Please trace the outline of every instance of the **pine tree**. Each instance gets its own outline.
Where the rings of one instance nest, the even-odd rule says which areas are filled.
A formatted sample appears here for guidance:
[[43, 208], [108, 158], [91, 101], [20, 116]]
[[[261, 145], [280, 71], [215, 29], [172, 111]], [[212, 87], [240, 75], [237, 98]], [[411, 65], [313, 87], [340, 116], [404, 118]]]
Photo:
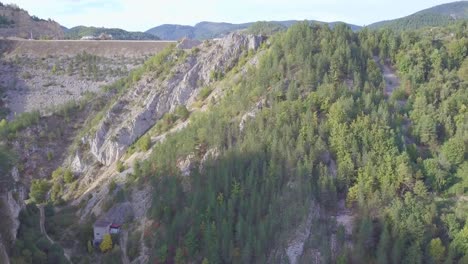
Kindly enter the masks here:
[[445, 248], [442, 243], [440, 239], [441, 238], [431, 239], [429, 246], [429, 253], [434, 263], [442, 263], [445, 253]]
[[377, 252], [377, 263], [381, 264], [385, 264], [389, 263], [388, 253], [390, 249], [391, 243], [391, 239], [390, 234], [387, 227], [385, 226], [380, 238], [378, 245]]

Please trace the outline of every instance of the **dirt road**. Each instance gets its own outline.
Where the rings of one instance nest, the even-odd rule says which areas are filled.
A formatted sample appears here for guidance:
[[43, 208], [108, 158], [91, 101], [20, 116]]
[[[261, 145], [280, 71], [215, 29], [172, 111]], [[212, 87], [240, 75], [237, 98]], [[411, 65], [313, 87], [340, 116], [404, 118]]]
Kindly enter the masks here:
[[[38, 207], [40, 212], [40, 230], [43, 235], [53, 244], [55, 244], [55, 243], [48, 235], [45, 228], [45, 220], [44, 207], [43, 205], [39, 205]], [[69, 262], [71, 263], [69, 254], [68, 253], [64, 251], [64, 255]]]

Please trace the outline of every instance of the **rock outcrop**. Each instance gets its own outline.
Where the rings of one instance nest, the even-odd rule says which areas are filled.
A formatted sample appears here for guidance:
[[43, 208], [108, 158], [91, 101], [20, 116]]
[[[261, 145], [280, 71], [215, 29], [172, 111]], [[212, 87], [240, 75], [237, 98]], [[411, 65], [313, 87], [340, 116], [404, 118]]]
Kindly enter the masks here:
[[245, 127], [248, 120], [254, 118], [255, 118], [259, 111], [265, 106], [267, 106], [267, 104], [266, 100], [260, 100], [253, 109], [243, 115], [239, 124], [239, 128], [241, 132], [243, 131]]
[[9, 258], [7, 252], [7, 250], [3, 244], [3, 239], [0, 235], [0, 262], [2, 263], [9, 264]]
[[71, 163], [71, 168], [72, 172], [76, 174], [80, 174], [83, 173], [86, 167], [86, 163], [85, 165], [84, 163], [78, 152], [77, 152], [74, 157], [72, 162]]
[[190, 176], [191, 172], [192, 168], [193, 170], [195, 156], [192, 154], [191, 154], [184, 159], [182, 159], [178, 160], [177, 165], [180, 171], [182, 176]]
[[179, 49], [183, 49], [188, 50], [186, 49], [191, 49], [198, 46], [202, 44], [202, 42], [198, 40], [185, 38], [178, 43], [176, 47]]
[[[4, 263], [2, 259], [2, 255], [7, 253], [8, 248], [13, 245], [13, 244], [16, 239], [17, 231], [20, 223], [18, 217], [21, 210], [23, 206], [22, 203], [24, 197], [19, 197], [18, 196], [16, 200], [13, 196], [13, 191], [8, 192], [0, 195], [0, 217], [2, 220], [2, 226], [0, 229], [0, 263]], [[16, 192], [22, 196], [21, 192]]]
[[210, 42], [200, 46], [200, 51], [187, 56], [184, 62], [174, 67], [171, 71], [171, 78], [160, 81], [148, 75], [141, 79], [132, 89], [128, 89], [111, 108], [98, 126], [97, 131], [90, 139], [91, 152], [102, 164], [109, 165], [121, 157], [129, 146], [157, 122], [165, 113], [173, 110], [179, 105], [189, 105], [194, 102], [199, 91], [203, 87], [209, 85], [213, 82], [211, 76], [213, 72], [220, 72], [225, 73], [235, 66], [239, 57], [251, 48], [258, 48], [263, 40], [263, 37], [250, 36], [238, 34], [231, 34], [222, 39]]

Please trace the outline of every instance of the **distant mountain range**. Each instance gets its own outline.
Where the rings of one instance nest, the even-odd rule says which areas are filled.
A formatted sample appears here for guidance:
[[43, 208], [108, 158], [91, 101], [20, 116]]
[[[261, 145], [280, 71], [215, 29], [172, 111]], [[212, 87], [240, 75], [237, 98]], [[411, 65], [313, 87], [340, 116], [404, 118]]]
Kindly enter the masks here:
[[[193, 26], [170, 24], [161, 25], [150, 29], [145, 32], [131, 32], [116, 28], [105, 28], [78, 26], [68, 29], [51, 20], [45, 20], [29, 15], [26, 11], [21, 9], [15, 5], [5, 5], [0, 2], [0, 37], [12, 37], [33, 38], [74, 39], [79, 39], [85, 36], [98, 36], [102, 33], [111, 34], [114, 39], [123, 40], [155, 40], [159, 39], [168, 40], [178, 40], [185, 37], [200, 40], [221, 37], [234, 31], [245, 30], [256, 34], [271, 33], [285, 29], [299, 22], [298, 20], [276, 21], [255, 22], [236, 24], [220, 22], [201, 22]], [[460, 20], [468, 20], [468, 1], [460, 1], [436, 6], [420, 11], [408, 16], [392, 20], [377, 22], [367, 26], [369, 29], [376, 29], [389, 28], [395, 30], [413, 30], [426, 27], [444, 26]], [[307, 20], [311, 23], [327, 24], [331, 27], [341, 22], [326, 22]], [[360, 30], [363, 27], [357, 25], [347, 24], [354, 31]]]
[[[185, 37], [190, 38], [203, 40], [204, 39], [215, 38], [220, 37], [234, 31], [241, 30], [246, 30], [256, 22], [237, 24], [219, 22], [201, 22], [193, 26], [168, 24], [157, 26], [146, 31], [146, 33], [152, 34], [166, 40], [177, 40]], [[267, 21], [268, 24], [275, 24], [287, 28], [301, 21], [295, 20], [289, 20], [287, 21]], [[341, 22], [332, 22], [330, 23], [318, 21], [308, 21], [312, 23], [328, 24], [331, 26]], [[358, 30], [362, 27], [356, 25], [348, 24], [353, 30]]]
[[464, 20], [468, 19], [468, 1], [460, 1], [436, 6], [420, 11], [408, 16], [397, 19], [374, 23], [368, 26], [369, 28], [374, 29], [388, 28], [395, 30], [412, 30], [427, 27], [442, 26], [450, 24], [458, 20]]
[[131, 32], [116, 28], [103, 28], [80, 26], [69, 29], [64, 28], [65, 34], [65, 39], [80, 39], [85, 36], [98, 36], [103, 33], [112, 35], [112, 38], [116, 40], [159, 40], [159, 37], [152, 34], [141, 32]]
[[[418, 12], [408, 16], [392, 20], [377, 22], [366, 27], [373, 29], [389, 28], [395, 30], [413, 30], [425, 27], [434, 26], [442, 26], [453, 23], [459, 20], [468, 20], [468, 1], [460, 1], [436, 6]], [[254, 23], [233, 24], [229, 23], [201, 22], [194, 26], [176, 25], [171, 24], [161, 25], [150, 29], [145, 32], [158, 36], [162, 39], [169, 40], [176, 40], [185, 37], [197, 39], [206, 39], [220, 37], [233, 31], [249, 29]], [[296, 23], [301, 22], [296, 20], [290, 20], [286, 21], [270, 21], [266, 22], [270, 28], [275, 24], [281, 27], [287, 28]], [[332, 28], [336, 24], [342, 22], [331, 22], [311, 21], [311, 23], [329, 24]], [[348, 24], [352, 30], [359, 30], [363, 27], [356, 25]]]

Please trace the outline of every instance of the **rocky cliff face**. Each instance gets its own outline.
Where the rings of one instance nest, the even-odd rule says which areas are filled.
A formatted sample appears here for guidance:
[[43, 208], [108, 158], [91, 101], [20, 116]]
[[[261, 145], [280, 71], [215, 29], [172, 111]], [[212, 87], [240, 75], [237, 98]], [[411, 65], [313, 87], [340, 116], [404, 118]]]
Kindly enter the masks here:
[[64, 33], [60, 25], [54, 21], [38, 19], [37, 17], [31, 17], [27, 11], [18, 8], [14, 6], [5, 6], [0, 6], [0, 15], [6, 23], [0, 24], [0, 37], [8, 37], [31, 38], [38, 39], [43, 38], [60, 39], [64, 39]]
[[213, 72], [226, 73], [234, 66], [241, 55], [250, 49], [257, 49], [261, 44], [264, 38], [257, 36], [249, 36], [237, 34], [231, 34], [223, 39], [209, 42], [201, 46], [199, 52], [190, 54], [183, 63], [175, 66], [171, 71], [171, 77], [162, 81], [151, 76], [146, 76], [122, 96], [118, 100], [111, 108], [99, 125], [97, 131], [91, 138], [90, 142], [92, 154], [103, 164], [109, 165], [119, 159], [129, 146], [157, 122], [165, 113], [173, 110], [179, 105], [189, 105], [194, 102], [199, 90], [203, 87], [209, 85], [214, 81], [210, 77]]
[[20, 212], [23, 207], [23, 203], [21, 202], [24, 197], [22, 197], [23, 191], [17, 192], [15, 193], [18, 195], [16, 199], [14, 198], [12, 190], [8, 192], [0, 195], [0, 217], [2, 220], [2, 225], [0, 228], [0, 263], [8, 263], [8, 258], [6, 258], [8, 249], [12, 246], [16, 238], [18, 228], [20, 224], [18, 218]]

